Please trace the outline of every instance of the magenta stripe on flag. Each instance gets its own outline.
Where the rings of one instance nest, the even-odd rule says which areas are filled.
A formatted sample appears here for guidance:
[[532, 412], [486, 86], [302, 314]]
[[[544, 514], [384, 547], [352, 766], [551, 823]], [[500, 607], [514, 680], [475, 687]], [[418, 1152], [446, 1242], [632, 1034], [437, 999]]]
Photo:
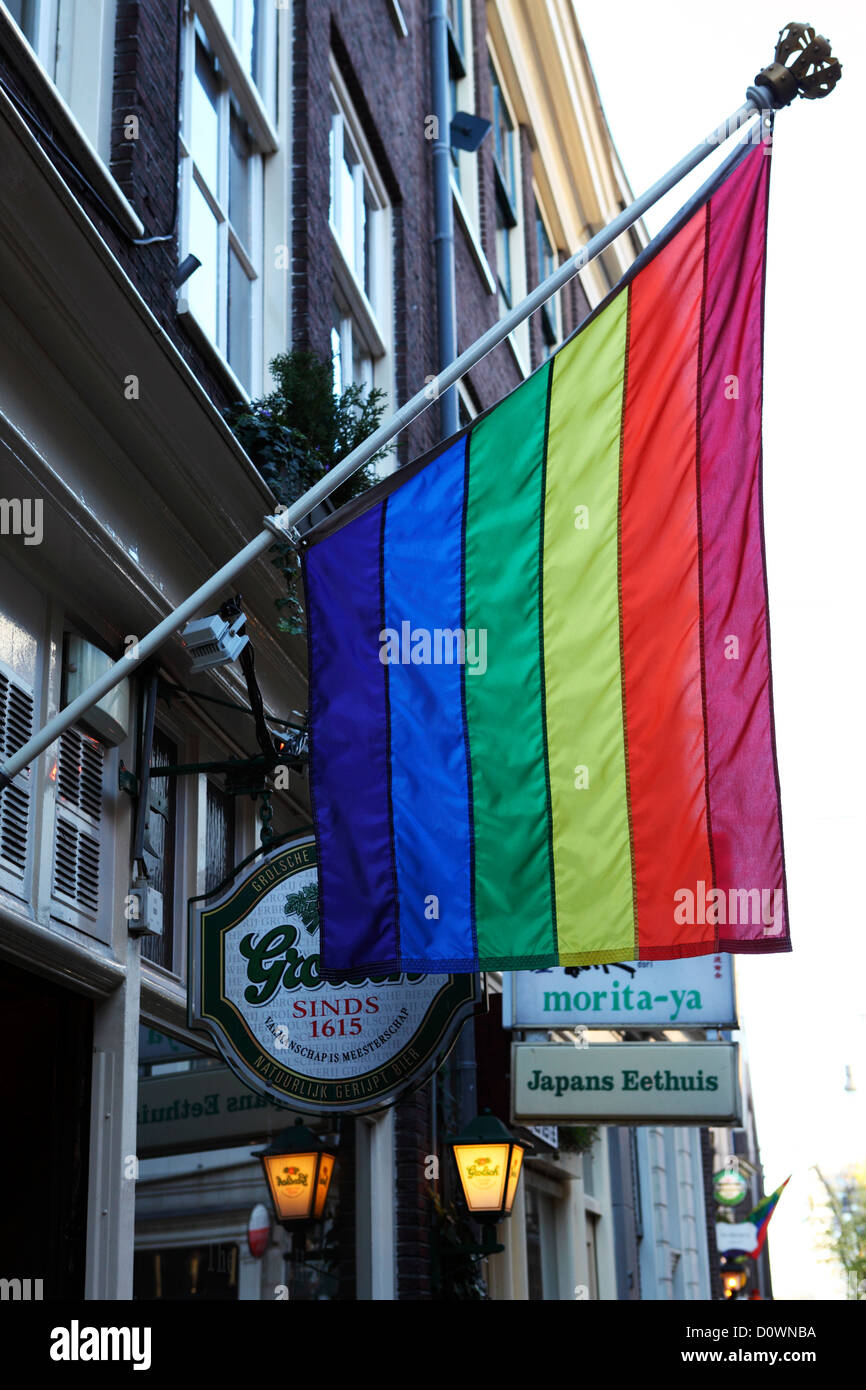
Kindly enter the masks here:
[[773, 722], [761, 499], [762, 334], [766, 216], [770, 152], [759, 146], [746, 158], [711, 201], [710, 210], [701, 389], [700, 487], [703, 548], [703, 603], [709, 808], [716, 888], [724, 894], [725, 914], [718, 928], [720, 949], [790, 950]]

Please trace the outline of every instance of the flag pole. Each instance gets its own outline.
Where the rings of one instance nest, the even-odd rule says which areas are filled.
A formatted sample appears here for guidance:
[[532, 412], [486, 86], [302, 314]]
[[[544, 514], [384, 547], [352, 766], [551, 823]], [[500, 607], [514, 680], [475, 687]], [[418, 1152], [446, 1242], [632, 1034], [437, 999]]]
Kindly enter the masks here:
[[[772, 120], [771, 112], [790, 103], [795, 95], [824, 96], [834, 87], [842, 69], [830, 55], [829, 43], [808, 26], [788, 24], [780, 34], [775, 62], [760, 72], [746, 94], [746, 101], [730, 116], [482, 336], [288, 508], [265, 518], [262, 531], [74, 700], [48, 722], [0, 767], [0, 792], [66, 729], [119, 683], [274, 543], [274, 538], [298, 542], [297, 525], [456, 382], [662, 198], [706, 158], [760, 113], [763, 122]], [[787, 57], [797, 52], [795, 63], [785, 66]]]

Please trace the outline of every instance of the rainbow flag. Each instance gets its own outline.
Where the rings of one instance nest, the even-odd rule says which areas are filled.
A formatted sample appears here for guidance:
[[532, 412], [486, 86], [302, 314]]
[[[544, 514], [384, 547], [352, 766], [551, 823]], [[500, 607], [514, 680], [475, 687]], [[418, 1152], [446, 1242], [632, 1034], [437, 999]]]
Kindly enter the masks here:
[[460, 972], [678, 958], [722, 951], [772, 952], [790, 949], [773, 726], [761, 492], [762, 322], [770, 150], [740, 147], [567, 342], [511, 394], [434, 452], [399, 470], [311, 532], [304, 557], [311, 690], [311, 786], [318, 847], [323, 972], [384, 971]]
[[790, 1179], [790, 1175], [773, 1193], [761, 1199], [746, 1219], [754, 1224], [756, 1229], [756, 1247], [750, 1252], [751, 1258], [757, 1258], [766, 1240], [768, 1226], [782, 1192]]

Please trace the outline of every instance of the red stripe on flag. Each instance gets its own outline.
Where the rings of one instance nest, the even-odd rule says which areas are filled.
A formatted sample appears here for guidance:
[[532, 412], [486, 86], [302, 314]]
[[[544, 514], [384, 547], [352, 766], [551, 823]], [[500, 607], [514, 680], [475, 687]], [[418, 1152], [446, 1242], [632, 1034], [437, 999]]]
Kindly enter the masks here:
[[[623, 663], [640, 958], [671, 958], [704, 952], [714, 942], [714, 928], [701, 921], [702, 893], [713, 887], [706, 818], [704, 731], [701, 673], [696, 456], [697, 377], [705, 242], [705, 210], [699, 211], [634, 281], [631, 288], [630, 346], [623, 441], [621, 534]], [[692, 893], [694, 921], [676, 922], [677, 890]]]

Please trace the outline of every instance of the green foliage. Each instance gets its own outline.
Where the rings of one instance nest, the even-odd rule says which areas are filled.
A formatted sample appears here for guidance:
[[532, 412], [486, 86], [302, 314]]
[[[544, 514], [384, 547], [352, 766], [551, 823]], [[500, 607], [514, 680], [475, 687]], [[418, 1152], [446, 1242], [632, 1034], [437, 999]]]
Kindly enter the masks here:
[[488, 1291], [478, 1259], [466, 1253], [464, 1247], [476, 1244], [477, 1238], [468, 1217], [460, 1213], [453, 1202], [445, 1204], [436, 1193], [431, 1191], [435, 1261], [434, 1272], [435, 1297], [440, 1301], [480, 1301], [488, 1299]]
[[582, 1153], [591, 1150], [599, 1132], [598, 1126], [560, 1126], [558, 1128], [558, 1148], [563, 1152]]
[[[226, 413], [226, 420], [282, 506], [289, 505], [322, 478], [377, 428], [384, 412], [385, 392], [352, 384], [338, 398], [333, 391], [333, 365], [308, 352], [293, 351], [276, 356], [270, 365], [276, 388], [259, 400], [234, 405]], [[299, 593], [299, 560], [294, 547], [283, 541], [271, 546], [272, 562], [285, 576], [288, 594], [276, 602], [281, 614], [278, 623], [279, 630], [302, 636], [305, 630], [303, 609]], [[366, 465], [331, 494], [331, 502], [337, 507], [368, 489], [374, 481], [373, 466], [389, 452], [383, 448]]]
[[856, 1300], [866, 1300], [866, 1164], [854, 1165], [846, 1174], [843, 1181], [835, 1186], [828, 1181], [816, 1165], [816, 1170], [827, 1194], [827, 1204], [819, 1213], [822, 1223], [820, 1243], [832, 1261], [840, 1266], [846, 1275], [847, 1297]]

